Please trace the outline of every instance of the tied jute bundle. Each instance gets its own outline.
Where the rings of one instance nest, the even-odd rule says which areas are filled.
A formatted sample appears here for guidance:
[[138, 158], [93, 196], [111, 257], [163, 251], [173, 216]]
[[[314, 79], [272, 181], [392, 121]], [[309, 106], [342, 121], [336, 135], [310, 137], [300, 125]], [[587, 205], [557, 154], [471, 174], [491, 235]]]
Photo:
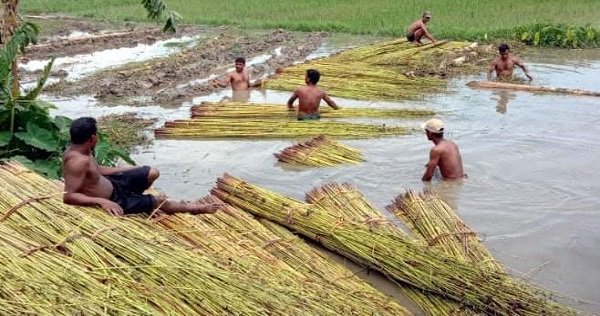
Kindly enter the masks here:
[[[350, 220], [344, 221], [317, 205], [307, 204], [252, 185], [228, 175], [225, 175], [217, 180], [217, 186], [211, 191], [214, 195], [229, 203], [245, 210], [259, 217], [274, 221], [320, 243], [329, 249], [337, 252], [357, 262], [379, 270], [394, 280], [408, 284], [427, 292], [435, 293], [469, 307], [477, 312], [494, 315], [569, 315], [575, 312], [546, 299], [537, 289], [510, 277], [504, 273], [484, 270], [415, 242], [399, 234], [392, 234], [370, 228], [367, 224]], [[291, 212], [300, 208], [303, 212]], [[293, 217], [290, 221], [290, 212]]]
[[329, 137], [321, 135], [307, 141], [299, 143], [284, 149], [280, 152], [274, 154], [280, 162], [298, 165], [317, 167], [335, 166], [341, 164], [358, 164], [364, 160], [360, 151], [345, 145]]

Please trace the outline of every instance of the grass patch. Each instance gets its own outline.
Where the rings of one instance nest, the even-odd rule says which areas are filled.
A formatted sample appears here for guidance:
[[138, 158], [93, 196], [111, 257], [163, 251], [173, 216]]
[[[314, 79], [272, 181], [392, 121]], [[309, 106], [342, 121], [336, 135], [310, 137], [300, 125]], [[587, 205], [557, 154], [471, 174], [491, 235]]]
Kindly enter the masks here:
[[[180, 13], [186, 23], [195, 23], [217, 25], [232, 25], [257, 28], [283, 28], [304, 31], [326, 31], [393, 36], [403, 36], [409, 23], [420, 16], [422, 11], [431, 10], [434, 16], [430, 28], [439, 38], [480, 39], [487, 35], [495, 35], [504, 30], [503, 34], [511, 34], [506, 32], [520, 26], [538, 23], [565, 24], [583, 26], [589, 24], [595, 27], [600, 27], [600, 7], [596, 0], [507, 0], [503, 1], [449, 0], [373, 0], [369, 1], [355, 0], [282, 0], [276, 1], [258, 0], [254, 1], [240, 0], [219, 1], [213, 0], [196, 1], [182, 0], [168, 0], [169, 6]], [[28, 13], [57, 12], [104, 20], [131, 20], [146, 21], [146, 15], [138, 0], [29, 0], [22, 3], [23, 11]]]

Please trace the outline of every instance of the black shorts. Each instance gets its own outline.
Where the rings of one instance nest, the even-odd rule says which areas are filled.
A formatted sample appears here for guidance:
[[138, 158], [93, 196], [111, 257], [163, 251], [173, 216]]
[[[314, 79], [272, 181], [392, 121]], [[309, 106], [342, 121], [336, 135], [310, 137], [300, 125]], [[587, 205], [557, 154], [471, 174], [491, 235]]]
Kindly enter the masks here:
[[106, 176], [106, 177], [113, 185], [113, 191], [111, 195], [110, 200], [118, 204], [124, 210], [124, 214], [148, 213], [153, 211], [155, 207], [156, 201], [152, 195], [144, 194], [142, 193], [149, 187], [148, 178], [150, 167], [148, 166], [145, 166], [136, 168]]
[[409, 42], [413, 42], [417, 39], [416, 38], [414, 33], [408, 33], [406, 36], [406, 37]]

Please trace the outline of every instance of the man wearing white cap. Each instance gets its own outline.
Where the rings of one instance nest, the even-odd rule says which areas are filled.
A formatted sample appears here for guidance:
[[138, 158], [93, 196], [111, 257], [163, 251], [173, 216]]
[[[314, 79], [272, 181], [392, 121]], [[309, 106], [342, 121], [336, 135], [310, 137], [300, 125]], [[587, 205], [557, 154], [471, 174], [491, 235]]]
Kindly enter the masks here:
[[424, 37], [428, 38], [431, 42], [435, 44], [437, 42], [428, 30], [426, 25], [431, 19], [432, 16], [430, 11], [425, 11], [422, 15], [421, 19], [415, 21], [408, 27], [406, 36], [408, 41], [412, 42], [418, 45], [422, 45], [421, 40]]
[[433, 118], [424, 123], [423, 127], [426, 133], [427, 139], [433, 142], [434, 146], [430, 152], [430, 159], [426, 166], [426, 170], [422, 178], [423, 181], [430, 181], [434, 175], [435, 169], [439, 166], [440, 171], [443, 178], [448, 180], [455, 179], [459, 179], [465, 177], [462, 164], [462, 159], [457, 145], [453, 142], [444, 138], [444, 122], [439, 119]]

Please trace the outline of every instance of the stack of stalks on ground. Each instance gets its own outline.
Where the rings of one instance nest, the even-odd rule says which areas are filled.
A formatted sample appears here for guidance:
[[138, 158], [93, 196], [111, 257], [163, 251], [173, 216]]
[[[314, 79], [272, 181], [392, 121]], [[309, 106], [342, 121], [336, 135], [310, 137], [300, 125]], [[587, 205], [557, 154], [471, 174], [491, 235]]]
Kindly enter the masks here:
[[358, 164], [364, 160], [360, 151], [356, 149], [347, 146], [331, 138], [324, 136], [319, 136], [309, 140], [294, 145], [284, 149], [280, 152], [274, 154], [280, 162], [298, 165], [318, 167], [335, 166], [341, 164]]
[[[141, 216], [115, 218], [98, 209], [67, 206], [62, 201], [62, 184], [49, 181], [16, 164], [8, 163], [0, 167], [0, 257], [4, 263], [0, 273], [3, 286], [0, 290], [0, 311], [3, 315], [114, 314], [149, 315], [159, 314], [182, 315], [218, 315], [233, 314], [256, 315], [336, 315], [341, 310], [359, 314], [405, 315], [403, 307], [386, 302], [387, 298], [373, 290], [366, 291], [377, 298], [378, 305], [368, 307], [352, 295], [339, 289], [334, 283], [315, 278], [309, 278], [276, 257], [261, 250], [261, 244], [251, 245], [244, 237], [258, 227], [264, 230], [259, 224], [232, 221], [228, 212], [203, 217], [175, 216], [154, 223]], [[245, 233], [234, 233], [227, 225], [241, 224]], [[182, 224], [174, 230], [168, 227]]]
[[[385, 315], [408, 315], [407, 311], [390, 298], [383, 295], [356, 276], [349, 270], [311, 247], [281, 226], [265, 221], [259, 222], [247, 213], [230, 205], [224, 205], [220, 212], [207, 216], [199, 216], [181, 215], [164, 217], [156, 220], [158, 224], [183, 237], [195, 249], [224, 254], [228, 261], [223, 264], [238, 265], [244, 269], [240, 272], [260, 278], [271, 279], [275, 276], [279, 282], [288, 283], [301, 282], [304, 291], [320, 296], [323, 304], [327, 303], [330, 310], [337, 314], [354, 315], [380, 314]], [[204, 201], [213, 203], [219, 200], [209, 195]]]
[[574, 312], [547, 299], [536, 289], [522, 282], [512, 279], [504, 273], [483, 270], [440, 252], [414, 242], [401, 234], [391, 234], [372, 225], [367, 220], [363, 221], [349, 220], [326, 211], [322, 207], [301, 202], [246, 183], [229, 175], [218, 178], [216, 189], [211, 190], [213, 194], [225, 201], [263, 218], [271, 220], [288, 227], [303, 235], [320, 243], [327, 248], [337, 252], [357, 262], [379, 270], [394, 280], [409, 284], [424, 291], [435, 293], [472, 308], [478, 312], [496, 315], [568, 315]]
[[[203, 102], [199, 105], [192, 106], [192, 118], [270, 118], [277, 118], [286, 119], [295, 118], [296, 112], [288, 110], [286, 106], [281, 104], [261, 104], [237, 102]], [[343, 107], [338, 110], [334, 110], [327, 108], [320, 108], [320, 114], [322, 118], [349, 118], [358, 117], [381, 118], [417, 118], [430, 117], [436, 114], [434, 111], [418, 109], [403, 109], [395, 108], [391, 109], [381, 108], [365, 108]]]
[[239, 119], [197, 118], [189, 120], [178, 120], [164, 123], [166, 127], [154, 130], [156, 137], [161, 138], [301, 138], [325, 135], [340, 138], [355, 139], [408, 134], [408, 130], [402, 127], [390, 127], [334, 121], [291, 121], [267, 119], [263, 120], [257, 119]]
[[445, 81], [439, 77], [470, 72], [489, 60], [490, 54], [487, 49], [478, 47], [475, 43], [441, 41], [435, 44], [428, 44], [417, 47], [403, 39], [370, 45], [349, 50], [333, 56], [286, 68], [274, 77], [266, 81], [266, 87], [281, 90], [293, 90], [298, 86], [303, 84], [304, 76], [307, 69], [318, 69], [322, 74], [322, 78], [319, 84], [333, 96], [345, 97], [359, 99], [381, 99], [385, 100], [406, 99], [419, 99], [426, 93], [442, 92], [445, 88]]

